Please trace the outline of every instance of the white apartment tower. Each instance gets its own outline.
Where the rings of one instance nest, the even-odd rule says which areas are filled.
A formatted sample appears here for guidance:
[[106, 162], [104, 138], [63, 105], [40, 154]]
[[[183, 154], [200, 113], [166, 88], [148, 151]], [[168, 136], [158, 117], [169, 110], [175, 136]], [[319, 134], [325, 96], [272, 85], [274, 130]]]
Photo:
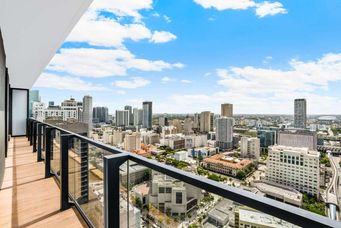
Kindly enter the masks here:
[[222, 118], [217, 118], [215, 122], [216, 128], [216, 142], [218, 147], [223, 150], [226, 149], [231, 149], [233, 146], [233, 127], [234, 119], [230, 117], [220, 117]]
[[307, 108], [306, 99], [295, 99], [294, 104], [294, 127], [296, 128], [300, 128], [304, 129], [306, 128], [307, 114]]
[[241, 156], [245, 158], [253, 158], [258, 160], [260, 156], [260, 139], [256, 137], [249, 138], [247, 137], [242, 137], [240, 143]]
[[320, 176], [319, 161], [319, 152], [312, 150], [307, 149], [309, 148], [291, 147], [278, 145], [274, 145], [269, 147], [269, 151], [265, 181], [271, 183], [279, 184], [290, 187], [302, 192], [317, 196], [319, 195], [319, 180]]

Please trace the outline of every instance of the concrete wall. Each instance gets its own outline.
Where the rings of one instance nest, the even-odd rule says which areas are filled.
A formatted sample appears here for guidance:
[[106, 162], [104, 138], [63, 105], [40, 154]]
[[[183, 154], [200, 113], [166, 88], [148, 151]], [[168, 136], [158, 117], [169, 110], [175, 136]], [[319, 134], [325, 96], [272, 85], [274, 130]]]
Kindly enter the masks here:
[[6, 139], [5, 134], [6, 136], [5, 129], [5, 113], [6, 109], [5, 107], [6, 101], [5, 103], [6, 79], [5, 81], [6, 76], [5, 55], [3, 46], [3, 42], [1, 34], [1, 29], [0, 32], [0, 188], [1, 188], [3, 180], [5, 165], [5, 145]]

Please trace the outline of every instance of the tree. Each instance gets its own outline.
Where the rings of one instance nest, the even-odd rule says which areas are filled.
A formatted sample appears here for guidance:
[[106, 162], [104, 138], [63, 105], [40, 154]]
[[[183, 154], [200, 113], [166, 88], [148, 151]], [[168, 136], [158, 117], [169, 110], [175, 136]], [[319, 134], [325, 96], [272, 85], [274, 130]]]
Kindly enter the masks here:
[[239, 179], [244, 179], [246, 177], [246, 173], [243, 171], [238, 171], [237, 175], [235, 176]]
[[138, 197], [136, 197], [135, 200], [135, 204], [137, 208], [141, 209], [142, 207], [142, 202], [140, 198]]

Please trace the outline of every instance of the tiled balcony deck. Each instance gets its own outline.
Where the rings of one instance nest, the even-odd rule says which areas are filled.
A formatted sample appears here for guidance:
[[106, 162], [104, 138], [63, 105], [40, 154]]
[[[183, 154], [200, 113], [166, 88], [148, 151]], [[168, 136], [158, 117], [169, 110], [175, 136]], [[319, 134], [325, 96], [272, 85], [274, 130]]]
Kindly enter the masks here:
[[53, 177], [44, 180], [44, 163], [36, 161], [36, 153], [32, 153], [32, 148], [25, 137], [17, 137], [12, 139], [9, 144], [8, 155], [6, 159], [5, 176], [3, 185], [0, 191], [0, 227], [64, 227], [62, 228], [70, 227], [74, 228], [81, 227], [87, 227], [80, 216], [75, 209], [70, 209], [62, 212], [59, 210], [60, 204], [60, 197], [59, 188]]

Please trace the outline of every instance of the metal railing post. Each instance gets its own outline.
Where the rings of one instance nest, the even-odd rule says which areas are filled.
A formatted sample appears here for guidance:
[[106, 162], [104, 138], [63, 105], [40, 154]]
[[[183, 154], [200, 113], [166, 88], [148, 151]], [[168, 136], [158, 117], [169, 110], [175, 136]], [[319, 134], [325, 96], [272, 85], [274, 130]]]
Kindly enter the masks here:
[[34, 145], [33, 144], [33, 125], [34, 121], [30, 121], [30, 138], [29, 136], [30, 146]]
[[103, 161], [104, 163], [104, 209], [105, 213], [104, 216], [104, 220], [105, 228], [120, 228], [120, 185], [119, 168], [121, 164], [128, 160], [128, 156], [125, 154], [118, 154], [116, 155], [105, 156]]
[[37, 152], [37, 132], [38, 122], [34, 122], [33, 125], [33, 152]]
[[66, 134], [68, 135], [62, 135], [61, 133], [60, 140], [60, 176], [61, 180], [60, 185], [60, 210], [64, 210], [68, 209], [72, 206], [71, 205], [69, 201], [69, 187], [68, 168], [68, 164], [69, 160], [68, 156], [69, 148], [69, 138], [73, 135]]
[[37, 154], [37, 162], [39, 162], [43, 160], [41, 155], [42, 153], [42, 132], [43, 124], [38, 123], [37, 125], [38, 131], [38, 139]]
[[52, 176], [51, 171], [51, 159], [52, 141], [52, 134], [53, 128], [49, 127], [46, 127], [46, 132], [45, 143], [46, 147], [45, 154], [45, 178], [48, 178]]

